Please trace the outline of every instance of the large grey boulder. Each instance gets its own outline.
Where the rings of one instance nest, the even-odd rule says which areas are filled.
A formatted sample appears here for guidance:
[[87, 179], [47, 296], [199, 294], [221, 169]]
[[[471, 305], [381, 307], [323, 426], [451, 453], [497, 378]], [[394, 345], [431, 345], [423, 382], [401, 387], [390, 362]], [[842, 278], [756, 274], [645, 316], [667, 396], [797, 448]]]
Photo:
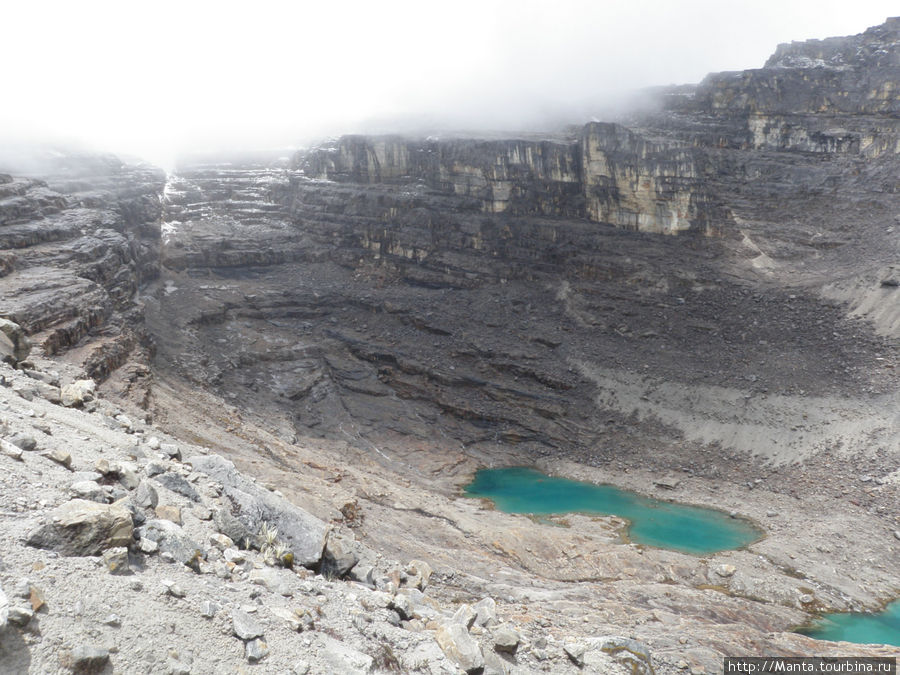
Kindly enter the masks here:
[[[190, 457], [189, 462], [194, 469], [208, 475], [223, 486], [223, 495], [229, 500], [234, 517], [252, 536], [259, 534], [264, 523], [277, 529], [279, 539], [289, 547], [294, 556], [294, 563], [313, 568], [321, 560], [328, 529], [326, 523], [284, 499], [253, 483], [237, 471], [233, 463], [217, 455]], [[224, 529], [219, 530], [237, 542], [242, 539], [241, 532], [235, 527]], [[216, 525], [229, 521], [230, 513], [220, 510], [215, 516]]]
[[130, 545], [134, 529], [131, 513], [122, 503], [105, 504], [79, 499], [75, 499], [54, 509], [50, 514], [50, 522], [38, 528], [29, 534], [25, 544], [38, 548], [54, 550], [64, 555], [79, 556], [99, 555], [105, 550], [113, 547]]
[[205, 553], [202, 547], [187, 535], [181, 526], [169, 520], [161, 519], [154, 519], [148, 521], [137, 530], [138, 535], [143, 539], [155, 542], [158, 546], [160, 552], [171, 554], [175, 560], [183, 564], [194, 566], [200, 558], [205, 558]]
[[447, 657], [468, 673], [474, 673], [483, 668], [485, 664], [484, 657], [478, 644], [469, 634], [464, 625], [454, 621], [440, 624], [435, 634], [435, 639]]
[[31, 350], [32, 346], [31, 342], [20, 325], [4, 318], [0, 318], [0, 360], [16, 365], [27, 358]]

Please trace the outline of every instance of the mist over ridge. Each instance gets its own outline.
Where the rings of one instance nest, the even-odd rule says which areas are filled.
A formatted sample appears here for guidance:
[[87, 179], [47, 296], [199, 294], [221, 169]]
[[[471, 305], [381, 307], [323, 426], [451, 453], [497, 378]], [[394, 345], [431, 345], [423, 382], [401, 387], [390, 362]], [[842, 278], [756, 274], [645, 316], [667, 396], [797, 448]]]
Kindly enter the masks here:
[[334, 7], [261, 2], [250, 8], [240, 3], [158, 3], [153, 14], [111, 2], [10, 7], [6, 11], [10, 32], [0, 43], [0, 58], [17, 65], [5, 77], [6, 106], [0, 113], [0, 141], [78, 144], [98, 151], [131, 154], [170, 168], [181, 152], [298, 146], [327, 135], [444, 129], [531, 130], [582, 122], [616, 108], [630, 92], [649, 86], [698, 81], [709, 72], [760, 67], [779, 42], [850, 34], [879, 23], [894, 9], [889, 1], [850, 6], [842, 2], [695, 2], [686, 6], [660, 2], [626, 5], [571, 0], [550, 5], [537, 2], [461, 2], [449, 9], [402, 1], [370, 5], [355, 3]]

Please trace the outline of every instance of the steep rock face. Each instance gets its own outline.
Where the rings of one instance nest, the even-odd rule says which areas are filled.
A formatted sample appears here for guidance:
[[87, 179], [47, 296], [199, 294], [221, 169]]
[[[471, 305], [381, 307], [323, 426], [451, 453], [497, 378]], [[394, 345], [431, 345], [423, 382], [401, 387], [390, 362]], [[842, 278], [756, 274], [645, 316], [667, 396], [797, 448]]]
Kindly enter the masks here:
[[708, 140], [720, 146], [734, 144], [764, 149], [861, 155], [872, 158], [884, 153], [900, 154], [900, 99], [897, 82], [900, 69], [900, 17], [896, 17], [859, 35], [781, 44], [761, 69], [711, 74], [692, 91], [670, 92], [669, 105], [675, 110], [712, 115], [720, 121], [730, 120], [730, 132]]
[[683, 144], [668, 139], [648, 140], [618, 125], [595, 123], [586, 126], [578, 139], [523, 139], [502, 141], [458, 139], [416, 141], [395, 137], [345, 136], [332, 145], [295, 156], [294, 165], [310, 178], [368, 185], [381, 184], [418, 187], [459, 198], [456, 208], [476, 208], [485, 213], [581, 218], [634, 230], [669, 234], [688, 229], [710, 234], [728, 222], [727, 210], [718, 207], [710, 194], [703, 190], [693, 152]]
[[583, 187], [586, 199], [586, 215], [592, 221], [612, 224], [623, 228], [646, 232], [673, 234], [687, 229], [709, 234], [715, 233], [729, 224], [730, 215], [704, 184], [698, 155], [690, 148], [665, 139], [650, 140], [619, 125], [593, 123], [586, 126], [582, 134], [581, 147]]
[[699, 86], [698, 97], [701, 107], [714, 110], [745, 110], [772, 114], [835, 113], [874, 115], [899, 113], [897, 71], [900, 66], [900, 16], [855, 36], [781, 44], [761, 69], [711, 75]]
[[[375, 443], [393, 434], [426, 440], [437, 425], [446, 437], [469, 448], [498, 442], [519, 444], [536, 452], [591, 452], [606, 438], [626, 445], [628, 406], [610, 403], [598, 414], [593, 363], [614, 371], [651, 373], [692, 387], [713, 376], [719, 384], [768, 392], [883, 392], [891, 387], [889, 373], [872, 365], [887, 349], [878, 336], [847, 318], [845, 309], [819, 295], [833, 279], [857, 279], [864, 268], [881, 269], [895, 259], [897, 243], [889, 235], [896, 209], [896, 154], [833, 144], [806, 151], [800, 136], [833, 125], [884, 138], [895, 122], [881, 113], [804, 113], [791, 118], [798, 125], [784, 143], [755, 143], [750, 124], [755, 116], [784, 110], [747, 87], [753, 107], [714, 105], [693, 89], [679, 89], [662, 112], [634, 117], [630, 125], [590, 123], [573, 136], [482, 139], [348, 136], [295, 156], [290, 165], [244, 162], [186, 165], [168, 183], [162, 255], [166, 283], [147, 301], [161, 365], [264, 415], [277, 411], [286, 437], [297, 431]], [[791, 69], [770, 64], [757, 77], [775, 77]], [[882, 69], [880, 56], [857, 67]]]
[[42, 158], [39, 178], [4, 176], [0, 179], [0, 249], [3, 292], [0, 314], [22, 325], [47, 356], [67, 352], [71, 359], [83, 366], [87, 375], [101, 381], [133, 355], [146, 362], [146, 356], [140, 356], [143, 315], [136, 296], [139, 289], [158, 275], [160, 196], [163, 182], [163, 172], [145, 165], [129, 166], [110, 156], [73, 155]]

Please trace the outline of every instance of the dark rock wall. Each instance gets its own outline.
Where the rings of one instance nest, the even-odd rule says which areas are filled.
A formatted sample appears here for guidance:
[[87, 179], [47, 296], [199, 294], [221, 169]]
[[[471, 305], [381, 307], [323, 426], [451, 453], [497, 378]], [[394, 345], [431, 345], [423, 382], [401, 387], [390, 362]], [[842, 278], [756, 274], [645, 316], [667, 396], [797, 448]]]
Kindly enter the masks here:
[[159, 276], [159, 227], [164, 173], [148, 165], [128, 165], [111, 156], [71, 155], [41, 158], [40, 179], [6, 174], [0, 180], [0, 250], [3, 290], [0, 314], [22, 325], [48, 356], [67, 353], [85, 369], [86, 375], [102, 381], [131, 357], [146, 361], [139, 353], [143, 339], [143, 310], [137, 297], [140, 289]]
[[437, 193], [458, 197], [460, 208], [476, 208], [485, 213], [582, 218], [634, 230], [663, 233], [691, 230], [712, 234], [728, 222], [728, 214], [701, 185], [692, 148], [671, 139], [649, 140], [619, 125], [595, 123], [587, 125], [579, 138], [564, 140], [523, 139], [502, 141], [461, 139], [415, 141], [396, 137], [345, 136], [332, 145], [296, 155], [293, 165], [311, 179], [368, 185], [379, 184], [420, 186]]

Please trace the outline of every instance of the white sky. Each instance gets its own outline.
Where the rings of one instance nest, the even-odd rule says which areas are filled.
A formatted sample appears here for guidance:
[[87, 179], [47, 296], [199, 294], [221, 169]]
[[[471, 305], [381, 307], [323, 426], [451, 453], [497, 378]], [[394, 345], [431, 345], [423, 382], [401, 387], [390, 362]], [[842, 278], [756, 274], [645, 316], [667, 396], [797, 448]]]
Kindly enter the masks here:
[[642, 86], [699, 81], [707, 72], [759, 67], [780, 42], [858, 33], [900, 11], [896, 0], [561, 0], [535, 1], [449, 0], [290, 1], [168, 0], [62, 1], [6, 0], [0, 11], [0, 137], [15, 140], [74, 138], [97, 149], [134, 154], [168, 166], [177, 151], [212, 147], [285, 146], [313, 136], [372, 128], [372, 120], [426, 118], [462, 127], [516, 128], [546, 113], [569, 109]]

